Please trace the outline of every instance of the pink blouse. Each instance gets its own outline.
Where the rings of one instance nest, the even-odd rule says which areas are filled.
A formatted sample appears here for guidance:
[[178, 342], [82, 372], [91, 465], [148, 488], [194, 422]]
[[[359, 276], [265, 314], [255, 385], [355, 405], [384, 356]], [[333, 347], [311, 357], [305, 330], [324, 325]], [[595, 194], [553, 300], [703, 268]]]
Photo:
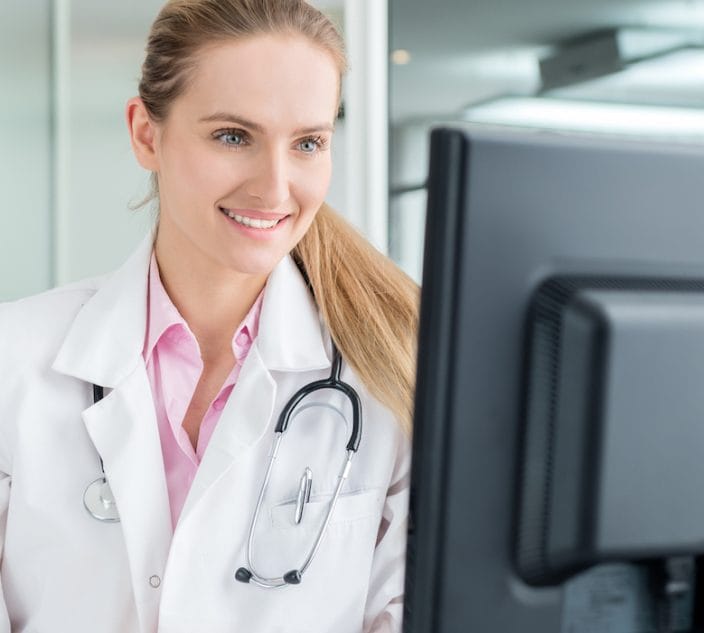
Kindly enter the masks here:
[[148, 321], [143, 355], [152, 391], [159, 431], [171, 512], [172, 523], [175, 528], [198, 467], [253, 341], [257, 337], [263, 294], [263, 290], [235, 333], [232, 342], [235, 364], [215, 399], [211, 402], [202, 421], [195, 451], [182, 424], [203, 369], [199, 346], [191, 330], [170, 299], [160, 279], [156, 258], [153, 253], [149, 271]]

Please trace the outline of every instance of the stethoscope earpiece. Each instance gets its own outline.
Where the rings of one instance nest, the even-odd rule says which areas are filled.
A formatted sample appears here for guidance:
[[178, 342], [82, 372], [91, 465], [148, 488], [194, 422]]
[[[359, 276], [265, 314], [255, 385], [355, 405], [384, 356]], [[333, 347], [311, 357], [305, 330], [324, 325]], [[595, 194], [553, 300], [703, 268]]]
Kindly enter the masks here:
[[[296, 585], [301, 583], [302, 577], [302, 573], [298, 570], [292, 570], [283, 575], [283, 579], [284, 583], [290, 585]], [[235, 579], [240, 582], [249, 583], [253, 578], [253, 573], [244, 567], [240, 567], [235, 574]], [[254, 580], [255, 584], [267, 588], [269, 585], [262, 584]]]
[[293, 570], [286, 573], [283, 577], [284, 581], [288, 584], [296, 585], [301, 583], [302, 576], [301, 572], [297, 570]]
[[252, 573], [245, 568], [241, 567], [235, 572], [235, 577], [237, 581], [245, 583], [249, 583], [252, 577]]

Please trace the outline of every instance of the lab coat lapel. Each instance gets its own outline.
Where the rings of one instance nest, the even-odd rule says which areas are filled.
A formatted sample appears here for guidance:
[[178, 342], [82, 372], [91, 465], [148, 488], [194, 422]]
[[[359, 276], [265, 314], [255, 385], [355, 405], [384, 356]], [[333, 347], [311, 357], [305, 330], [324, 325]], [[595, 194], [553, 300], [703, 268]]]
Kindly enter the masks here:
[[148, 234], [139, 247], [121, 268], [106, 278], [92, 297], [85, 303], [76, 316], [52, 366], [53, 370], [108, 388], [113, 388], [134, 371], [137, 365], [143, 362], [141, 355], [145, 338], [147, 315], [148, 268], [152, 250], [153, 234]]
[[321, 321], [315, 301], [293, 259], [289, 256], [283, 259], [271, 274], [266, 286], [260, 321], [258, 341], [263, 362], [270, 371], [295, 372], [307, 371], [330, 367], [329, 340]]
[[158, 595], [148, 581], [154, 575], [161, 577], [165, 568], [172, 536], [170, 512], [158, 431], [150, 387], [144, 366], [139, 366], [102, 400], [83, 412], [84, 423], [94, 445], [103, 460], [105, 472], [117, 505], [126, 546], [139, 620], [143, 631], [155, 631], [158, 608]]
[[[314, 300], [294, 262], [290, 257], [285, 257], [270, 275], [265, 289], [258, 335], [252, 346], [205, 453], [180, 516], [179, 523], [184, 521], [217, 480], [238, 462], [238, 457], [272, 433], [279, 412], [274, 410], [278, 389], [286, 389], [283, 398], [293, 395], [292, 380], [286, 378], [289, 372], [304, 372], [331, 367], [326, 347], [326, 339]], [[276, 372], [277, 380], [273, 377], [272, 372]]]
[[85, 427], [100, 457], [117, 504], [124, 536], [141, 627], [144, 632], [157, 630], [158, 594], [149, 584], [150, 576], [163, 574], [171, 539], [171, 519], [160, 444], [151, 390], [142, 357], [147, 317], [147, 275], [153, 241], [151, 233], [123, 266], [105, 280], [79, 311], [52, 366], [55, 371], [107, 388], [105, 398], [82, 413]]

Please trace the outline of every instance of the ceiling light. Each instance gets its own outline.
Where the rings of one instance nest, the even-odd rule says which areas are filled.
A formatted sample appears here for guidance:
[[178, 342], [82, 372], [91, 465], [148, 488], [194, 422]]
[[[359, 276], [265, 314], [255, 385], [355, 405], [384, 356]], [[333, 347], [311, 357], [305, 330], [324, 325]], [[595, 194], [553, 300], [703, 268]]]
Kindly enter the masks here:
[[626, 135], [650, 139], [654, 138], [679, 142], [704, 143], [704, 110], [687, 108], [582, 102], [550, 98], [506, 97], [489, 101], [466, 109], [463, 116], [469, 121], [479, 123], [526, 127], [540, 129]]
[[404, 49], [396, 49], [391, 54], [391, 59], [393, 64], [398, 65], [404, 65], [408, 64], [411, 60], [411, 55], [409, 51]]

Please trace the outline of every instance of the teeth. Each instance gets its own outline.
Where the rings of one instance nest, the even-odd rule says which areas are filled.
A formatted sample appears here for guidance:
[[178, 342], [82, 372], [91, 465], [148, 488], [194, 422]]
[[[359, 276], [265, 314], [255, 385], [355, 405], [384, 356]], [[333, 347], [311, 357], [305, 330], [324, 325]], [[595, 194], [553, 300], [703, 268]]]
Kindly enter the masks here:
[[238, 215], [231, 211], [225, 211], [226, 215], [237, 222], [247, 227], [261, 229], [270, 229], [278, 224], [279, 220], [269, 220], [250, 218], [246, 216]]

